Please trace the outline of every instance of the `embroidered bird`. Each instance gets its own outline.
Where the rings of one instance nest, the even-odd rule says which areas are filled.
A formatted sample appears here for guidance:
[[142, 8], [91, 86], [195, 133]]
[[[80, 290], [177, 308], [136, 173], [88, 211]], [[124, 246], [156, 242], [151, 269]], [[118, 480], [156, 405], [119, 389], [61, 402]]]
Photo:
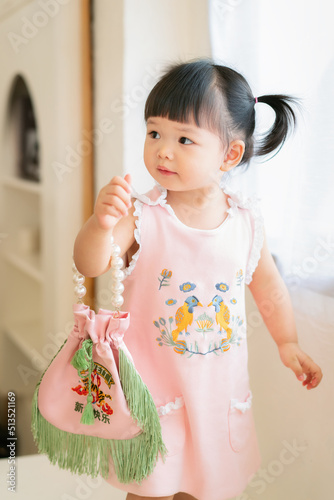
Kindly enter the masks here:
[[178, 309], [175, 316], [175, 320], [177, 328], [172, 331], [172, 336], [174, 341], [176, 341], [180, 332], [183, 330], [187, 333], [187, 327], [192, 324], [193, 318], [193, 313], [194, 307], [199, 306], [203, 306], [195, 296], [190, 296], [185, 300], [184, 304], [180, 307]]
[[227, 336], [227, 340], [231, 338], [232, 333], [232, 329], [228, 326], [230, 321], [230, 313], [228, 307], [224, 304], [222, 296], [216, 295], [210, 303], [208, 307], [212, 305], [215, 307], [217, 325], [221, 326], [220, 327], [220, 334], [223, 328], [226, 332]]

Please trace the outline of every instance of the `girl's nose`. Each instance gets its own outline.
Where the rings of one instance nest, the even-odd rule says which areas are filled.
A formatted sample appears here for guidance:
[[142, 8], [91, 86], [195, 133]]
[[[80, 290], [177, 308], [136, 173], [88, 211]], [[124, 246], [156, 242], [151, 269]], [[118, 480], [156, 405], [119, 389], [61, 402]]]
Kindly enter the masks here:
[[158, 150], [157, 157], [161, 159], [169, 159], [169, 160], [173, 159], [173, 152], [171, 147], [166, 144], [161, 144], [160, 148]]

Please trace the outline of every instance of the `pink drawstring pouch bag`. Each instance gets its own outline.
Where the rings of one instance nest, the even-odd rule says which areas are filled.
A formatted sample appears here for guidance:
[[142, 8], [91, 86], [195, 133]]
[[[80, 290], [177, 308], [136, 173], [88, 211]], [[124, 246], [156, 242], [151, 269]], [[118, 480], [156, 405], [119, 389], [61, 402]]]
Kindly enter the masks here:
[[[137, 371], [124, 341], [124, 335], [129, 325], [130, 317], [129, 312], [113, 311], [101, 309], [96, 313], [83, 303], [73, 305], [74, 319], [74, 326], [67, 339], [43, 375], [35, 390], [32, 408], [32, 431], [39, 452], [47, 455], [51, 463], [78, 474], [87, 474], [93, 477], [100, 475], [107, 478], [110, 473], [116, 473], [119, 483], [141, 482], [154, 470], [159, 454], [164, 458], [166, 451], [162, 438], [159, 416], [150, 392]], [[86, 289], [82, 284], [84, 277], [77, 273], [77, 295], [82, 297]], [[123, 300], [120, 294], [116, 292], [116, 305], [122, 304]], [[120, 282], [121, 269], [116, 269], [115, 275]], [[114, 289], [123, 291], [116, 279]]]

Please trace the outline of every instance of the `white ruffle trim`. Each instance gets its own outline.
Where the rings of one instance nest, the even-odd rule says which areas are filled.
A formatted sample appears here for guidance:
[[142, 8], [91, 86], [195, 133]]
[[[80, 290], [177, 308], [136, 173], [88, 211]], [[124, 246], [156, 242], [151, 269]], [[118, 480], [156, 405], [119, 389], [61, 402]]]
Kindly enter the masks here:
[[156, 200], [152, 200], [147, 194], [138, 194], [133, 188], [132, 197], [135, 198], [134, 205], [135, 209], [134, 214], [136, 227], [134, 233], [135, 239], [139, 246], [138, 250], [132, 257], [131, 261], [128, 266], [124, 270], [124, 274], [127, 278], [133, 271], [137, 263], [141, 250], [141, 233], [142, 211], [144, 204], [148, 205], [153, 206], [159, 205], [166, 208], [169, 213], [174, 213], [171, 207], [167, 203], [167, 190], [159, 185], [157, 184], [148, 194], [155, 195], [157, 196]]
[[134, 269], [138, 260], [141, 250], [141, 229], [142, 215], [142, 211], [143, 203], [139, 199], [135, 199], [134, 204], [135, 209], [134, 214], [135, 218], [135, 223], [136, 227], [134, 231], [134, 235], [135, 239], [139, 246], [137, 251], [132, 257], [131, 261], [128, 266], [124, 269], [124, 273], [125, 277], [130, 275]]
[[170, 402], [168, 403], [164, 406], [157, 407], [157, 411], [159, 416], [163, 416], [168, 414], [169, 413], [174, 410], [178, 410], [184, 406], [184, 401], [183, 397], [177, 397], [174, 402]]
[[[133, 196], [142, 202], [148, 205], [153, 206], [159, 205], [164, 208], [166, 208], [169, 213], [174, 214], [172, 207], [167, 203], [167, 190], [163, 187], [156, 183], [155, 187], [146, 194], [139, 194], [134, 191]], [[148, 196], [149, 195], [156, 197], [156, 199], [153, 199]]]
[[261, 254], [261, 250], [263, 246], [264, 238], [264, 233], [263, 218], [261, 214], [254, 209], [253, 213], [254, 219], [254, 232], [253, 243], [245, 275], [245, 284], [248, 285], [252, 280], [253, 274], [259, 262]]
[[242, 402], [237, 399], [231, 399], [230, 404], [230, 409], [236, 409], [244, 413], [251, 408], [252, 404], [252, 393], [250, 392], [248, 397], [246, 401], [244, 402]]
[[144, 204], [152, 206], [159, 205], [166, 208], [170, 213], [174, 213], [171, 207], [167, 203], [167, 190], [159, 185], [158, 184], [147, 194], [153, 194], [153, 193], [157, 195], [157, 199], [153, 200], [146, 194], [139, 194], [133, 189], [132, 193], [132, 197], [135, 198], [134, 205], [135, 209], [134, 214], [136, 227], [134, 233], [135, 239], [139, 246], [138, 250], [132, 257], [131, 261], [128, 266], [124, 270], [124, 274], [127, 278], [133, 271], [137, 263], [141, 250], [141, 231], [142, 213], [142, 209]]
[[252, 246], [245, 274], [245, 284], [247, 285], [252, 281], [252, 277], [259, 261], [264, 240], [264, 221], [260, 209], [259, 198], [255, 196], [250, 197], [246, 197], [241, 193], [232, 191], [225, 182], [221, 182], [221, 187], [225, 193], [229, 196], [228, 200], [230, 207], [227, 211], [232, 217], [238, 209], [238, 207], [248, 209], [253, 219], [254, 226], [254, 230]]

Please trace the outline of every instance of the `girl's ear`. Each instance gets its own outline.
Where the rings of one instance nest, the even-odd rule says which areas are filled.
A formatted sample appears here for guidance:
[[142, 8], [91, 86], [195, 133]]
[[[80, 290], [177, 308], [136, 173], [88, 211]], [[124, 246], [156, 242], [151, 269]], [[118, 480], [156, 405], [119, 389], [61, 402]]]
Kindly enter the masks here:
[[245, 143], [241, 140], [235, 140], [230, 143], [227, 153], [225, 155], [223, 163], [219, 170], [226, 171], [226, 172], [237, 166], [241, 161], [243, 157], [245, 149]]

